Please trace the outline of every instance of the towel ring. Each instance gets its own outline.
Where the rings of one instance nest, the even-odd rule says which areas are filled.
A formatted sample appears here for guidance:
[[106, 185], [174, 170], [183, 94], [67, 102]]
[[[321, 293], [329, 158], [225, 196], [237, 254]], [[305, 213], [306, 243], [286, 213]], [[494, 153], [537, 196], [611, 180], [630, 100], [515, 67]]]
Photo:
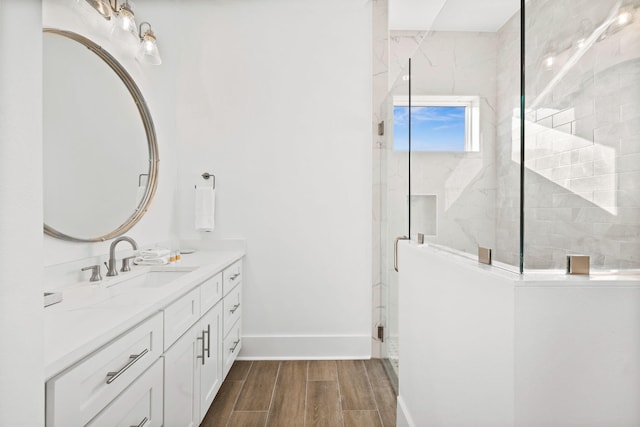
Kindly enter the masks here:
[[[201, 175], [204, 180], [208, 180], [213, 177], [212, 188], [215, 189], [215, 175], [207, 172], [206, 172]], [[196, 184], [195, 186], [194, 184], [194, 188], [197, 188]]]

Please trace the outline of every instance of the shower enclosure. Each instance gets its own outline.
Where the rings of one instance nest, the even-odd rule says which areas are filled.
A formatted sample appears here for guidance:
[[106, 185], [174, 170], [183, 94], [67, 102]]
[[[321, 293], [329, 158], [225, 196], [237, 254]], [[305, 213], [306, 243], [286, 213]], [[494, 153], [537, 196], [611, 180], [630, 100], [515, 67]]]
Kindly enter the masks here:
[[380, 158], [380, 262], [384, 312], [381, 320], [387, 332], [380, 352], [392, 377], [398, 373], [402, 342], [398, 342], [397, 323], [398, 268], [402, 268], [401, 258], [394, 266], [394, 242], [397, 237], [424, 235], [424, 242], [475, 260], [479, 247], [492, 248], [493, 265], [522, 275], [530, 271], [565, 270], [568, 254], [589, 255], [592, 273], [630, 272], [640, 267], [640, 11], [640, 1], [602, 0], [506, 0], [489, 5], [471, 0], [446, 0], [428, 32], [395, 32], [390, 35], [390, 90], [380, 110], [385, 123]]

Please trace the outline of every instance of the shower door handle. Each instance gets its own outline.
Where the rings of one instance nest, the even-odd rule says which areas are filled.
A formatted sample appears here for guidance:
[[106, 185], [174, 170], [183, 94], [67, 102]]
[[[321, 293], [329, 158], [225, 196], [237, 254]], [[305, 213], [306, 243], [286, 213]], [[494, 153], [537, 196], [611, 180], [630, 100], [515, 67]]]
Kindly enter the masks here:
[[400, 240], [409, 240], [409, 237], [405, 236], [399, 236], [401, 237], [396, 237], [394, 244], [394, 268], [397, 273], [398, 271], [398, 244]]

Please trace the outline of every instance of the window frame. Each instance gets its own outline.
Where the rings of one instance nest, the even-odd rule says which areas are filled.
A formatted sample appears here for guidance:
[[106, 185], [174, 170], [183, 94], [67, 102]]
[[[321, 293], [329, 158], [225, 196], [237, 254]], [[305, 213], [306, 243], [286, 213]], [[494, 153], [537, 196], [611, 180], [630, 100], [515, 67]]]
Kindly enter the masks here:
[[[448, 151], [430, 150], [413, 150], [411, 151], [426, 153], [457, 153], [480, 152], [480, 96], [462, 95], [415, 95], [411, 97], [411, 107], [465, 107], [465, 137], [464, 150], [452, 150]], [[393, 110], [396, 107], [409, 107], [409, 96], [403, 95], [397, 95], [393, 97]], [[393, 151], [402, 151], [396, 149], [395, 139], [394, 135], [393, 147]]]

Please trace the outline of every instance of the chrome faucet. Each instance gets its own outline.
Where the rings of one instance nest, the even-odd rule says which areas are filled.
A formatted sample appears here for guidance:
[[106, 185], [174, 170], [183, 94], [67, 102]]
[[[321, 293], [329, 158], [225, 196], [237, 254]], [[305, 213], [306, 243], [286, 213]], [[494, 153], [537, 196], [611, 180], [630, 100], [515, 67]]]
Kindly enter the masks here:
[[116, 267], [116, 263], [117, 261], [115, 255], [115, 248], [118, 243], [122, 241], [126, 241], [130, 243], [135, 251], [138, 249], [137, 243], [132, 238], [125, 236], [121, 236], [113, 241], [110, 246], [110, 256], [108, 262], [108, 264], [106, 263], [108, 271], [107, 270], [106, 276], [114, 276], [118, 275]]

